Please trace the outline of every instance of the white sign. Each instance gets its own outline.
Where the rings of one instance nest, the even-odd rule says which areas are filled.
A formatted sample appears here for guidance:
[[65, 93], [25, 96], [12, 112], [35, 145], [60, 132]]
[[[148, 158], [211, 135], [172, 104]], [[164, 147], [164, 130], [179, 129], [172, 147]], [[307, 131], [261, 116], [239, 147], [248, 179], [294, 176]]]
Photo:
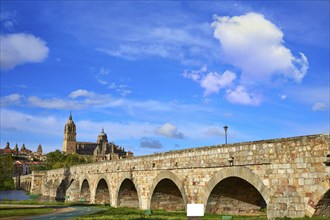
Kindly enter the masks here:
[[204, 216], [204, 204], [187, 204], [187, 214], [188, 218], [189, 216], [191, 217]]

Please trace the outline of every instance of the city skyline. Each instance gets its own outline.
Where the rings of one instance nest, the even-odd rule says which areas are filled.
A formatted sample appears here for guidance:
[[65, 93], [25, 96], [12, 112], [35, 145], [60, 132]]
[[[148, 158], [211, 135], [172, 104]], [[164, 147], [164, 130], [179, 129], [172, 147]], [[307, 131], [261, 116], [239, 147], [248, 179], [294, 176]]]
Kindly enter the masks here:
[[103, 127], [110, 140], [139, 156], [152, 153], [221, 144], [225, 142], [223, 126], [228, 125], [228, 143], [296, 136], [329, 132], [329, 1], [289, 1], [285, 2], [261, 1], [159, 1], [116, 1], [104, 2], [72, 1], [51, 2], [33, 1], [1, 1], [1, 149], [9, 141], [12, 146], [24, 144], [33, 151], [41, 144], [45, 153], [62, 148], [64, 126], [71, 112], [77, 128], [77, 140], [95, 142]]

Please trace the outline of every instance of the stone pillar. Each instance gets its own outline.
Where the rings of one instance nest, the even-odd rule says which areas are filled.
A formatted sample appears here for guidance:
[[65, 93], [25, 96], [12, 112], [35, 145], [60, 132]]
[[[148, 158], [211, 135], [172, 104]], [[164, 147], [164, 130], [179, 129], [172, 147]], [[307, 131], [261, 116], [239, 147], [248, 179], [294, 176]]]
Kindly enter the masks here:
[[33, 171], [32, 174], [31, 192], [31, 194], [36, 194], [40, 195], [44, 194], [43, 191], [43, 179], [46, 174], [46, 171]]
[[141, 196], [140, 199], [141, 199], [140, 206], [141, 206], [140, 209], [145, 210], [150, 209], [149, 204], [150, 206], [150, 201], [148, 201], [148, 198], [144, 197]]

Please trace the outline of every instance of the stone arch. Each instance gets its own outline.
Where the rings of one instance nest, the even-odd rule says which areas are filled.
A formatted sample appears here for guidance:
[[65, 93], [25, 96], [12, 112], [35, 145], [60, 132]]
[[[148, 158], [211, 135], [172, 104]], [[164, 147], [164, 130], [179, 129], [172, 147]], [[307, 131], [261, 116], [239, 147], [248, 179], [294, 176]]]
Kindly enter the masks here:
[[56, 192], [55, 199], [57, 201], [64, 202], [66, 197], [66, 193], [70, 182], [65, 178], [66, 179], [62, 179], [62, 180], [58, 185], [57, 183], [58, 187], [56, 188]]
[[79, 180], [72, 178], [71, 179], [68, 183], [66, 191], [66, 195], [65, 199], [66, 201], [70, 201], [72, 202], [77, 201], [79, 196], [80, 184]]
[[110, 185], [107, 179], [103, 176], [103, 175], [99, 177], [98, 180], [95, 185], [95, 198], [94, 200], [96, 204], [111, 204], [110, 199], [111, 201]]
[[[206, 186], [204, 192], [201, 197], [205, 207], [207, 207], [209, 199], [213, 190], [218, 191], [219, 194], [222, 189], [222, 193], [229, 189], [225, 187], [231, 186], [230, 187], [234, 184], [238, 184], [249, 189], [251, 193], [255, 195], [259, 195], [260, 198], [256, 198], [262, 201], [258, 202], [263, 205], [260, 206], [266, 206], [269, 202], [269, 193], [267, 188], [262, 182], [257, 175], [252, 172], [249, 168], [243, 167], [227, 167], [229, 168], [224, 168], [218, 172], [214, 174], [214, 175], [210, 180]], [[234, 190], [232, 187], [230, 190]], [[231, 203], [235, 205], [235, 202]], [[238, 201], [240, 200], [235, 200]]]
[[116, 192], [116, 203], [117, 207], [130, 207], [137, 208], [141, 207], [141, 203], [140, 194], [139, 190], [134, 182], [130, 177], [130, 175], [124, 175], [119, 182], [120, 184], [117, 189]]
[[[330, 198], [330, 178], [324, 180], [317, 188], [316, 190], [311, 196], [308, 201], [306, 215], [310, 216], [311, 217], [314, 215], [322, 215], [321, 211], [319, 210], [322, 210], [322, 206], [330, 207], [330, 204], [322, 204], [322, 200], [329, 198]], [[329, 216], [329, 215], [330, 214], [326, 215]]]
[[[165, 203], [164, 208], [160, 207], [156, 207], [156, 209], [175, 210], [177, 210], [186, 209], [187, 199], [185, 191], [182, 182], [173, 172], [167, 171], [162, 171], [155, 177], [151, 186], [150, 190], [150, 194], [148, 200], [148, 207], [149, 209], [154, 207], [153, 203], [153, 199], [155, 199], [155, 192], [157, 192], [161, 193], [160, 198], [165, 199], [177, 199], [178, 203], [174, 204], [173, 201], [171, 207], [166, 207], [166, 201], [162, 201]], [[174, 190], [171, 192], [162, 190], [161, 186], [163, 186], [163, 185], [169, 190]], [[163, 196], [163, 195], [167, 195], [168, 196]]]
[[89, 182], [87, 178], [84, 178], [82, 182], [81, 183], [79, 194], [81, 200], [86, 202], [90, 202], [91, 192], [91, 188]]

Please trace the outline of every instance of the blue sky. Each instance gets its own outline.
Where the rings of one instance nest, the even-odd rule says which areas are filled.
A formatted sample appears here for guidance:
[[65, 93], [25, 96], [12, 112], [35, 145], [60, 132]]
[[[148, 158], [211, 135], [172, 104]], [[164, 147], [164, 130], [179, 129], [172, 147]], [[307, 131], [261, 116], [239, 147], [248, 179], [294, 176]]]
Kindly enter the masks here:
[[323, 133], [329, 133], [329, 1], [305, 1], [81, 1], [1, 1], [1, 148], [8, 140], [12, 146], [24, 144], [34, 151], [40, 143], [46, 153], [62, 148], [64, 125], [71, 111], [76, 124], [78, 141], [95, 141], [103, 126], [108, 135], [108, 139], [138, 155], [225, 143], [223, 125], [228, 125], [228, 143]]

